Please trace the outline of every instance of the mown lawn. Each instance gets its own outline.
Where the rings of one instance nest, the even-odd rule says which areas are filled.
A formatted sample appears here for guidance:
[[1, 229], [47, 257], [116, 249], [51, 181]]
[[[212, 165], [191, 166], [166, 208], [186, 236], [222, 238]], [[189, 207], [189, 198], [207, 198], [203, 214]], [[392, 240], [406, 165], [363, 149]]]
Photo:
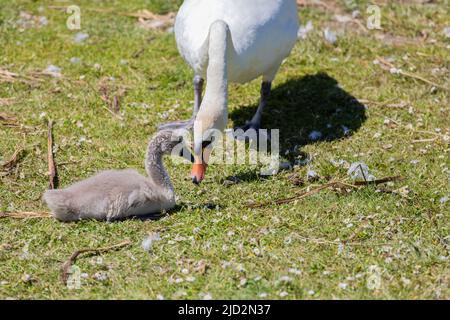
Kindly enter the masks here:
[[[179, 208], [157, 220], [130, 220], [114, 223], [86, 221], [66, 225], [51, 219], [0, 219], [0, 299], [153, 299], [157, 298], [270, 299], [449, 299], [449, 155], [449, 38], [443, 33], [450, 20], [450, 13], [443, 0], [421, 5], [419, 1], [380, 1], [382, 30], [365, 30], [367, 1], [326, 1], [326, 6], [306, 1], [299, 13], [302, 26], [311, 19], [314, 29], [299, 41], [279, 72], [263, 125], [267, 128], [280, 128], [283, 157], [289, 162], [308, 154], [312, 161], [269, 178], [260, 177], [255, 166], [211, 165], [205, 182], [197, 188], [188, 180], [189, 165], [167, 164], [179, 198]], [[61, 188], [105, 168], [135, 168], [142, 172], [146, 143], [159, 123], [190, 117], [193, 100], [192, 72], [178, 54], [172, 32], [141, 29], [136, 19], [122, 14], [144, 9], [160, 13], [174, 12], [181, 1], [154, 0], [118, 1], [74, 1], [81, 9], [81, 30], [69, 30], [66, 25], [67, 13], [55, 7], [68, 4], [56, 1], [0, 1], [0, 69], [16, 73], [19, 77], [0, 82], [0, 113], [15, 118], [16, 127], [0, 121], [0, 162], [7, 162], [18, 148], [25, 148], [16, 164], [8, 170], [0, 166], [0, 212], [47, 211], [40, 198], [47, 185], [47, 118], [54, 120], [55, 155]], [[307, 187], [313, 188], [333, 179], [347, 179], [347, 164], [363, 161], [377, 178], [400, 175], [405, 180], [378, 186], [369, 186], [345, 194], [326, 190], [296, 202], [251, 209], [246, 204], [288, 197]], [[259, 80], [247, 85], [230, 85], [230, 126], [242, 124], [256, 108], [259, 97]], [[76, 265], [82, 272], [80, 289], [71, 289], [60, 282], [60, 266], [77, 249], [112, 245], [128, 239], [132, 245], [119, 250], [79, 258]], [[125, 88], [118, 115], [113, 115], [99, 96], [103, 85], [113, 94]], [[21, 23], [20, 11], [47, 17], [47, 22]], [[151, 233], [159, 233], [162, 240], [154, 242], [150, 253], [142, 249], [141, 242]], [[326, 43], [322, 33], [327, 26], [338, 34], [337, 44]], [[51, 65], [61, 68], [61, 77], [44, 76], [38, 73]], [[89, 33], [89, 38], [78, 44], [73, 41], [77, 32]], [[318, 181], [308, 182], [305, 175], [312, 169], [320, 176]], [[344, 23], [342, 16], [350, 17], [357, 8], [361, 15], [354, 20]], [[310, 141], [310, 132], [319, 130], [323, 136], [317, 141]], [[240, 183], [223, 185], [226, 177], [237, 177]], [[424, 78], [435, 85], [401, 73], [397, 69]], [[306, 180], [304, 186], [293, 185], [293, 178]], [[387, 68], [380, 60], [393, 64]]]

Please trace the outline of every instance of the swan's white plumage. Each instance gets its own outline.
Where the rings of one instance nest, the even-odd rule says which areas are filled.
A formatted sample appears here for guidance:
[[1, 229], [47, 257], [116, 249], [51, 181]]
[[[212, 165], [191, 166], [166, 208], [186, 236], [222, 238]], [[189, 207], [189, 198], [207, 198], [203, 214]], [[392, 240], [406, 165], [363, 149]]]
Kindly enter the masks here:
[[227, 23], [231, 33], [232, 46], [228, 58], [228, 80], [232, 82], [244, 83], [252, 80], [262, 75], [268, 81], [272, 81], [281, 63], [289, 54], [297, 40], [298, 22], [296, 0], [185, 0], [177, 15], [175, 26], [175, 34], [178, 47], [181, 54], [197, 75], [205, 77], [208, 61], [208, 38], [210, 27], [214, 21], [221, 20]]

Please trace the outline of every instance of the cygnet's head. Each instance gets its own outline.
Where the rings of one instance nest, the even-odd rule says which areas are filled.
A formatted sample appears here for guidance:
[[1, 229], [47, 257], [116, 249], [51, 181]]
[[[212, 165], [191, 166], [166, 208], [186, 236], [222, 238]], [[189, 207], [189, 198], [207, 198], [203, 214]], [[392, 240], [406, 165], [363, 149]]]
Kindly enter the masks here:
[[179, 134], [174, 131], [165, 130], [157, 133], [151, 140], [149, 144], [149, 151], [156, 155], [163, 155], [170, 154], [175, 147], [181, 143], [182, 143], [183, 139]]

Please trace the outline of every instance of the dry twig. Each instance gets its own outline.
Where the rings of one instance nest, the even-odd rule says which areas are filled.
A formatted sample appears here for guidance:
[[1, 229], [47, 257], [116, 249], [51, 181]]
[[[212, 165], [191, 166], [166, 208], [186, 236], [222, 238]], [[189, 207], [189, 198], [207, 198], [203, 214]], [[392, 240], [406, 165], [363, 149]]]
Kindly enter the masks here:
[[421, 76], [398, 69], [391, 63], [385, 59], [377, 56], [377, 60], [383, 65], [390, 68], [394, 68], [399, 71], [397, 72], [402, 75], [408, 77], [424, 82], [437, 88], [440, 88], [447, 91], [450, 91], [450, 89], [444, 86], [440, 85], [425, 78]]
[[388, 182], [395, 181], [399, 181], [403, 179], [403, 178], [399, 176], [389, 177], [372, 181], [357, 181], [352, 184], [347, 183], [343, 181], [333, 181], [323, 185], [317, 187], [311, 190], [297, 194], [291, 197], [269, 202], [259, 203], [246, 205], [250, 208], [260, 208], [271, 205], [275, 204], [277, 205], [284, 204], [300, 200], [318, 193], [326, 189], [342, 189], [346, 190], [353, 189], [353, 190], [358, 189], [362, 186], [372, 185], [376, 185]]
[[13, 218], [18, 219], [37, 218], [50, 218], [52, 217], [50, 213], [46, 212], [0, 212], [0, 218]]
[[71, 267], [76, 261], [76, 260], [80, 254], [87, 253], [91, 253], [95, 255], [109, 251], [118, 249], [127, 246], [131, 244], [131, 241], [127, 240], [120, 243], [106, 247], [98, 248], [91, 248], [76, 250], [62, 266], [61, 269], [61, 279], [64, 284], [67, 284], [69, 273]]
[[23, 147], [18, 147], [14, 152], [10, 159], [4, 163], [2, 165], [2, 169], [6, 172], [8, 173], [12, 171], [12, 170], [18, 163], [21, 158], [22, 153], [23, 155], [24, 149]]
[[49, 184], [49, 188], [52, 189], [56, 189], [58, 184], [57, 170], [54, 158], [53, 145], [53, 133], [52, 135], [53, 121], [49, 119], [48, 123], [47, 142], [48, 142], [47, 155], [48, 162]]

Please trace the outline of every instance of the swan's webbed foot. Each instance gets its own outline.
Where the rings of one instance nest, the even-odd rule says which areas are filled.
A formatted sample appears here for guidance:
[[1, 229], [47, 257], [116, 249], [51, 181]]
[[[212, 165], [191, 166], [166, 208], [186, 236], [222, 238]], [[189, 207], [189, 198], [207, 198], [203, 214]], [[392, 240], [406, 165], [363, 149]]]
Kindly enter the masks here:
[[261, 146], [265, 142], [265, 146], [271, 143], [270, 131], [260, 128], [260, 122], [250, 121], [241, 127], [234, 128], [234, 138], [238, 141], [245, 141], [246, 143], [250, 143], [251, 148], [257, 148], [257, 146]]
[[175, 130], [182, 129], [191, 130], [193, 127], [194, 122], [194, 118], [190, 118], [192, 119], [181, 121], [176, 121], [163, 124], [159, 125], [157, 128], [158, 131], [167, 130]]
[[247, 132], [249, 130], [253, 130], [257, 132], [255, 133], [258, 133], [261, 127], [261, 125], [260, 121], [253, 121], [253, 118], [251, 121], [247, 121], [245, 125], [244, 126], [235, 128], [235, 130], [239, 130], [240, 129], [244, 131], [245, 132]]

